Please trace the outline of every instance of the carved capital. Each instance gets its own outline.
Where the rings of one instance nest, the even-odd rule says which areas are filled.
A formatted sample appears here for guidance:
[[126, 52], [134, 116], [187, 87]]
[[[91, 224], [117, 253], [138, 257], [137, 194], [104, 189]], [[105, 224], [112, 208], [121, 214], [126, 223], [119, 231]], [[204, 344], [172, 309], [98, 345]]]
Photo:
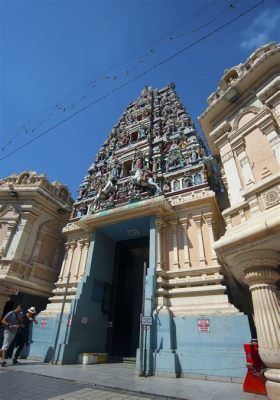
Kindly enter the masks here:
[[246, 282], [250, 288], [251, 289], [253, 289], [257, 287], [259, 288], [263, 285], [275, 285], [278, 280], [279, 280], [280, 276], [276, 269], [273, 267], [255, 267], [257, 268], [252, 267], [251, 268], [245, 271], [245, 275], [244, 277]]
[[232, 158], [234, 157], [233, 151], [231, 150], [229, 151], [221, 157], [221, 160], [223, 164], [228, 161]]

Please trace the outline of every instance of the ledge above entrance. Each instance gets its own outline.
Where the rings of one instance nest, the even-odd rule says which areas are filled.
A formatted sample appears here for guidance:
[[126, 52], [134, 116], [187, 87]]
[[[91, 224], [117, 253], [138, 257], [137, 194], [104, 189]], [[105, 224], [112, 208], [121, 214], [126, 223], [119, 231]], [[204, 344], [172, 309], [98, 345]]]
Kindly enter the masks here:
[[173, 208], [168, 200], [163, 196], [159, 196], [159, 197], [137, 202], [130, 203], [124, 206], [106, 210], [93, 214], [84, 216], [78, 219], [73, 219], [64, 229], [64, 233], [76, 230], [84, 230], [89, 231], [110, 224], [115, 224], [122, 221], [130, 220], [136, 218], [154, 215], [160, 217], [167, 215], [174, 212]]

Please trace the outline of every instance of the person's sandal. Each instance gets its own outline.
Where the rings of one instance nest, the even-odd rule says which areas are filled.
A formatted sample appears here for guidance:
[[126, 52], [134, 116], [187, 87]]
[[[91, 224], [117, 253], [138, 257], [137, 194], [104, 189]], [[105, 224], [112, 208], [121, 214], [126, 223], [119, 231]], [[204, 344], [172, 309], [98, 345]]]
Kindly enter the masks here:
[[2, 361], [4, 362], [1, 362], [1, 366], [3, 367], [7, 366], [7, 362], [6, 361]]

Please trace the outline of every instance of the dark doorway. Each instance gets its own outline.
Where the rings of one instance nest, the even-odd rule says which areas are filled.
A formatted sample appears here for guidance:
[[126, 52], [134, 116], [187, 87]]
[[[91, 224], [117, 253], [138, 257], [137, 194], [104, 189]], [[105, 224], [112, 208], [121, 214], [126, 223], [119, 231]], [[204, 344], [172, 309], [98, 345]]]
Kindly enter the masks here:
[[122, 357], [136, 357], [136, 350], [139, 345], [139, 324], [142, 307], [143, 278], [144, 262], [148, 263], [149, 253], [149, 237], [134, 239], [126, 241], [118, 242], [116, 248], [115, 267], [114, 272], [112, 301], [109, 320], [112, 321], [112, 327], [108, 329], [108, 351], [110, 355]]

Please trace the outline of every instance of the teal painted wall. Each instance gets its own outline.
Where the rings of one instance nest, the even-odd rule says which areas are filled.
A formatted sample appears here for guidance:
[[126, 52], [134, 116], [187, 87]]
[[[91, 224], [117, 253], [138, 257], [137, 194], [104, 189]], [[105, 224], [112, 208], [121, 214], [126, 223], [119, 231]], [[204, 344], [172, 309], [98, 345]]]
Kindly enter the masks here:
[[[62, 322], [60, 327], [54, 359], [60, 363], [76, 363], [78, 358], [78, 354], [82, 352], [105, 352], [108, 323], [107, 315], [101, 311], [101, 304], [92, 300], [94, 279], [112, 284], [112, 280], [115, 248], [115, 242], [99, 231], [95, 231], [92, 236], [87, 259], [85, 273], [78, 286], [75, 298], [72, 302], [70, 316], [66, 314], [63, 315]], [[37, 317], [38, 325], [33, 327], [32, 338], [32, 343], [29, 350], [29, 356], [40, 359], [44, 361], [49, 361], [53, 358], [55, 340], [59, 323], [60, 314], [54, 317]], [[87, 324], [82, 324], [82, 317], [87, 317]], [[69, 317], [73, 318], [70, 326], [67, 324]], [[46, 322], [42, 326], [42, 319]]]
[[[245, 315], [212, 316], [206, 315], [179, 317], [173, 317], [167, 314], [157, 314], [155, 317], [155, 325], [156, 335], [154, 358], [155, 372], [160, 375], [170, 374], [181, 375], [185, 375], [194, 374], [212, 376], [219, 376], [237, 378], [244, 378], [246, 371], [246, 362], [243, 344], [251, 341], [251, 334], [248, 319]], [[198, 332], [197, 319], [210, 319], [210, 332]]]
[[[107, 314], [103, 313], [101, 309], [101, 303], [92, 300], [94, 280], [96, 279], [107, 283], [112, 284], [115, 248], [115, 242], [100, 231], [96, 231], [93, 238], [94, 242], [92, 250], [89, 254], [86, 268], [86, 272], [78, 287], [77, 293], [75, 299], [72, 303], [71, 311], [72, 317], [72, 322], [71, 326], [66, 333], [66, 340], [61, 346], [61, 353], [58, 359], [63, 362], [76, 362], [80, 352], [106, 352], [106, 343], [108, 324]], [[87, 317], [87, 324], [82, 324], [82, 317]]]

